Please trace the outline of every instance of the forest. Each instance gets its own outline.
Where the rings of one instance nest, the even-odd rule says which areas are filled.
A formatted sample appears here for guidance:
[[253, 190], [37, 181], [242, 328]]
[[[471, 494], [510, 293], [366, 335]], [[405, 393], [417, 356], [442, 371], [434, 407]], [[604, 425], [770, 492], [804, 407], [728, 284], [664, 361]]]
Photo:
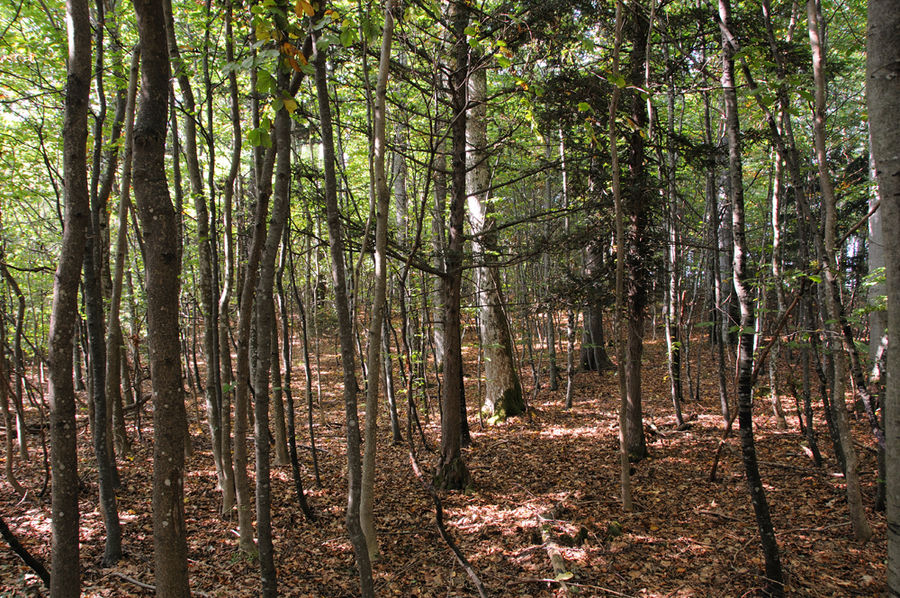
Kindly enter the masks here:
[[889, 0], [0, 0], [0, 534], [0, 596], [265, 596], [900, 597], [900, 351], [888, 349], [889, 331], [900, 328], [900, 247], [889, 240], [900, 225], [900, 8]]

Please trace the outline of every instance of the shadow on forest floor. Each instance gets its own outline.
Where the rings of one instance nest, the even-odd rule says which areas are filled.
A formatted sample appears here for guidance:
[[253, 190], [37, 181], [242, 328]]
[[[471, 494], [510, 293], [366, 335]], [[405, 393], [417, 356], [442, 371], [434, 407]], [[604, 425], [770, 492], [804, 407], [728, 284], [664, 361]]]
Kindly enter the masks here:
[[[472, 377], [466, 381], [474, 446], [464, 452], [474, 480], [469, 492], [444, 495], [447, 527], [493, 596], [563, 596], [551, 567], [541, 527], [554, 541], [570, 572], [569, 591], [584, 596], [753, 596], [762, 588], [762, 559], [736, 438], [731, 438], [720, 463], [718, 483], [708, 482], [709, 466], [723, 426], [713, 379], [705, 370], [700, 401], [684, 405], [685, 416], [696, 416], [689, 430], [675, 431], [661, 344], [648, 342], [644, 368], [644, 408], [650, 457], [633, 467], [635, 512], [622, 513], [618, 497], [617, 385], [613, 374], [578, 373], [574, 409], [563, 410], [565, 380], [558, 391], [539, 390], [529, 416], [481, 429], [474, 404], [478, 389]], [[878, 596], [883, 588], [885, 527], [883, 515], [872, 512], [876, 465], [871, 449], [860, 450], [863, 489], [875, 537], [865, 546], [851, 540], [841, 478], [832, 459], [824, 470], [816, 470], [805, 455], [796, 417], [788, 416], [790, 430], [777, 431], [766, 400], [757, 399], [755, 418], [759, 458], [788, 582], [788, 596]], [[314, 488], [309, 451], [301, 453], [304, 482], [319, 521], [307, 523], [294, 499], [289, 466], [273, 468], [273, 522], [280, 593], [285, 596], [336, 597], [358, 594], [351, 548], [344, 531], [345, 479], [343, 416], [338, 371], [322, 371], [323, 399], [315, 418], [324, 488]], [[467, 596], [478, 595], [437, 533], [431, 504], [411, 472], [406, 445], [390, 446], [387, 418], [382, 415], [376, 508], [383, 559], [374, 566], [378, 596]], [[85, 596], [143, 596], [147, 592], [109, 573], [113, 571], [152, 584], [151, 475], [151, 432], [120, 465], [123, 481], [119, 496], [126, 558], [111, 571], [99, 568], [104, 537], [85, 410], [79, 413], [80, 470], [86, 486], [81, 499], [83, 588]], [[218, 518], [218, 499], [206, 427], [191, 421], [195, 447], [186, 481], [191, 588], [220, 597], [257, 596], [259, 585], [254, 561], [237, 553], [236, 521]], [[43, 562], [49, 562], [49, 499], [19, 501], [4, 480], [0, 484], [0, 507], [9, 526]], [[39, 583], [5, 546], [0, 550], [0, 596], [19, 596]], [[30, 464], [17, 463], [17, 475], [28, 488], [41, 488], [40, 449]], [[430, 443], [437, 445], [440, 431], [436, 412], [425, 426]], [[298, 442], [306, 446], [305, 409], [298, 405]], [[873, 445], [862, 424], [856, 430], [857, 440]], [[430, 466], [436, 457], [420, 451], [420, 461]], [[825, 453], [824, 423], [819, 420], [820, 442]], [[193, 420], [203, 407], [189, 407]], [[322, 363], [334, 367], [334, 359], [324, 358]], [[553, 509], [551, 520], [539, 520]]]

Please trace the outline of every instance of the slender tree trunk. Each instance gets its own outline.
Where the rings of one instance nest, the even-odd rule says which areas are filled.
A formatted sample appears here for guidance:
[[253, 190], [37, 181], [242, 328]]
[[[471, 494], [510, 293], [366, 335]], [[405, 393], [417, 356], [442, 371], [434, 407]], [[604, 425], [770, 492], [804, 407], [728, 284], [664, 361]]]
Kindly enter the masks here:
[[376, 453], [377, 441], [378, 399], [381, 365], [382, 336], [385, 314], [387, 279], [386, 257], [387, 233], [390, 199], [385, 163], [386, 143], [386, 92], [388, 83], [394, 21], [392, 0], [386, 0], [384, 7], [384, 25], [375, 96], [373, 141], [374, 151], [373, 162], [375, 191], [377, 202], [374, 265], [374, 291], [371, 310], [372, 314], [368, 336], [368, 375], [366, 395], [365, 450], [363, 454], [360, 508], [360, 525], [365, 536], [369, 559], [374, 562], [380, 555], [375, 525], [374, 508]]
[[[629, 456], [632, 461], [639, 461], [648, 455], [643, 427], [642, 404], [642, 384], [641, 380], [644, 330], [646, 314], [648, 275], [646, 258], [647, 230], [649, 214], [645, 146], [642, 132], [648, 121], [646, 103], [636, 91], [632, 90], [628, 95], [630, 117], [636, 126], [628, 135], [627, 176], [623, 191], [623, 205], [626, 220], [625, 239], [626, 248], [625, 263], [627, 275], [625, 291], [627, 315], [627, 345], [625, 357], [625, 374], [627, 395], [625, 433]], [[646, 56], [646, 43], [649, 27], [648, 21], [641, 8], [630, 13], [626, 21], [633, 46], [629, 61], [629, 81], [641, 81]]]
[[[617, 128], [616, 124], [620, 89], [616, 85], [609, 107], [609, 131], [612, 185], [616, 216], [616, 289], [615, 328], [617, 367], [620, 394], [618, 439], [619, 443], [620, 469], [620, 488], [622, 499], [623, 510], [627, 512], [633, 509], [629, 458], [626, 431], [628, 392], [626, 379], [625, 354], [626, 349], [625, 334], [625, 219], [618, 152]], [[613, 72], [618, 75], [620, 49], [622, 44], [623, 18], [621, 1], [616, 1], [615, 40], [613, 54]]]
[[212, 247], [208, 206], [198, 156], [196, 121], [198, 113], [191, 84], [181, 58], [175, 34], [171, 0], [164, 0], [168, 49], [175, 76], [178, 81], [186, 116], [183, 120], [187, 169], [191, 192], [196, 213], [198, 262], [198, 291], [203, 318], [203, 352], [206, 363], [204, 387], [207, 406], [207, 418], [210, 431], [213, 456], [219, 489], [224, 489], [225, 483], [222, 459], [223, 441], [221, 426], [222, 393], [220, 379], [219, 358], [217, 289], [213, 288]]
[[107, 315], [107, 369], [106, 376], [108, 400], [113, 403], [114, 413], [114, 423], [113, 427], [116, 449], [120, 454], [126, 454], [129, 450], [122, 405], [122, 377], [123, 366], [127, 366], [127, 359], [123, 362], [126, 352], [125, 341], [122, 331], [120, 318], [122, 290], [127, 250], [127, 234], [130, 197], [132, 158], [132, 147], [135, 107], [140, 56], [140, 47], [136, 46], [132, 55], [126, 101], [123, 168], [120, 182], [116, 240], [109, 311]]
[[56, 270], [49, 335], [50, 425], [52, 468], [53, 475], [51, 512], [52, 518], [51, 570], [56, 572], [51, 579], [50, 598], [79, 597], [80, 591], [79, 529], [76, 410], [72, 371], [73, 339], [77, 317], [77, 295], [90, 213], [86, 166], [87, 117], [91, 64], [90, 18], [87, 0], [66, 0], [66, 20], [69, 40], [63, 136], [65, 186], [65, 222], [58, 266]]
[[[222, 515], [230, 514], [235, 502], [235, 474], [231, 446], [231, 399], [234, 395], [231, 354], [229, 314], [229, 306], [234, 278], [233, 203], [236, 181], [241, 161], [242, 131], [237, 81], [235, 69], [228, 71], [230, 115], [232, 126], [232, 151], [230, 168], [224, 184], [223, 199], [223, 220], [224, 269], [222, 290], [218, 300], [219, 326], [218, 339], [219, 343], [220, 375], [222, 387], [222, 401], [220, 415], [220, 421], [222, 441], [222, 462], [223, 482]], [[226, 28], [225, 42], [226, 60], [230, 63], [234, 62], [232, 11], [232, 2], [226, 4], [225, 24]]]
[[[278, 595], [272, 538], [271, 507], [269, 407], [270, 395], [270, 374], [272, 351], [272, 334], [275, 324], [273, 292], [276, 260], [289, 205], [291, 140], [290, 135], [291, 123], [287, 108], [283, 107], [275, 116], [273, 145], [276, 149], [278, 165], [273, 192], [273, 205], [259, 266], [256, 294], [257, 355], [254, 376], [256, 483], [256, 503], [258, 550], [263, 597], [272, 598]], [[278, 90], [286, 90], [288, 81], [287, 73], [278, 72]], [[265, 225], [263, 221], [263, 226], [258, 229], [261, 233]]]
[[[12, 430], [14, 426], [13, 417], [9, 407], [9, 385], [0, 383], [0, 410], [2, 410], [6, 432], [5, 437], [5, 457], [4, 464], [7, 481], [19, 496], [25, 496], [26, 490], [18, 481], [15, 475], [13, 464], [15, 456]], [[0, 380], [7, 380], [9, 376], [9, 366], [6, 356], [6, 326], [0, 326]], [[0, 247], [0, 259], [2, 259], [2, 247]]]
[[360, 433], [357, 396], [358, 390], [355, 369], [355, 351], [346, 284], [341, 220], [338, 208], [338, 193], [335, 171], [335, 150], [326, 65], [326, 51], [314, 44], [317, 100], [321, 124], [325, 179], [325, 196], [336, 310], [338, 319], [343, 377], [347, 441], [348, 477], [348, 497], [346, 523], [359, 574], [361, 595], [365, 598], [374, 597], [374, 590], [371, 566], [365, 537], [360, 524], [361, 463], [360, 454]]
[[807, 0], [808, 28], [813, 57], [813, 69], [815, 88], [815, 111], [814, 128], [816, 156], [818, 165], [820, 188], [825, 209], [824, 252], [825, 298], [829, 314], [828, 320], [836, 323], [828, 325], [832, 333], [835, 366], [832, 407], [844, 457], [847, 500], [854, 534], [858, 540], [865, 541], [871, 537], [872, 531], [867, 521], [861, 495], [857, 468], [858, 463], [847, 414], [844, 389], [846, 366], [846, 355], [840, 341], [843, 337], [839, 324], [841, 317], [840, 299], [838, 292], [837, 264], [835, 255], [836, 223], [836, 202], [828, 165], [825, 144], [825, 92], [824, 51], [821, 42], [816, 0]]
[[468, 6], [461, 0], [449, 0], [448, 12], [452, 38], [454, 63], [450, 78], [452, 117], [451, 128], [452, 146], [451, 155], [452, 177], [449, 212], [449, 242], [446, 248], [446, 273], [442, 280], [444, 287], [444, 317], [445, 335], [444, 380], [441, 401], [441, 458], [435, 486], [448, 489], [463, 489], [469, 484], [470, 475], [461, 454], [461, 436], [462, 372], [460, 304], [462, 273], [463, 228], [466, 194], [466, 126], [468, 51], [465, 32], [468, 22]]
[[[307, 502], [303, 487], [297, 451], [295, 414], [292, 385], [292, 343], [289, 324], [290, 317], [287, 296], [284, 289], [283, 278], [284, 270], [289, 260], [290, 244], [290, 215], [288, 210], [287, 221], [284, 227], [282, 243], [281, 264], [276, 280], [278, 292], [281, 321], [281, 328], [283, 340], [281, 355], [283, 366], [283, 390], [286, 403], [287, 419], [287, 439], [289, 456], [295, 490], [299, 504], [308, 520], [312, 521], [314, 516]], [[311, 443], [314, 448], [314, 439]]]
[[164, 168], [169, 65], [165, 34], [166, 26], [161, 0], [136, 0], [134, 4], [142, 53], [142, 75], [141, 96], [134, 131], [134, 159], [133, 186], [144, 239], [149, 349], [154, 409], [153, 527], [157, 597], [183, 598], [190, 595], [188, 579], [184, 511], [184, 440], [186, 433], [186, 420], [179, 350], [178, 299], [180, 288], [176, 215], [170, 200]]
[[734, 75], [734, 47], [731, 41], [730, 22], [730, 0], [719, 0], [719, 21], [722, 33], [723, 66], [722, 75], [722, 85], [725, 104], [726, 131], [729, 151], [729, 173], [732, 209], [733, 257], [733, 284], [740, 307], [741, 316], [738, 351], [738, 416], [743, 460], [746, 477], [760, 535], [765, 561], [767, 591], [774, 596], [784, 596], [784, 585], [779, 553], [765, 493], [759, 472], [753, 433], [752, 412], [753, 329], [755, 316], [748, 281], [745, 230], [741, 148], [737, 98]]

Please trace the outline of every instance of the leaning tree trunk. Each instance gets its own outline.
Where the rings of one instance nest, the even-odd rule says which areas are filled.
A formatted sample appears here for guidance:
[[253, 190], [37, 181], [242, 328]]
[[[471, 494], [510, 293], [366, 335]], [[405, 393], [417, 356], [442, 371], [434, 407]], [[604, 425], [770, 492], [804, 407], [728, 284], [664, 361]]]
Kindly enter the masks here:
[[848, 418], [844, 389], [847, 354], [843, 351], [849, 348], [838, 339], [843, 338], [840, 323], [842, 310], [838, 293], [837, 263], [835, 258], [836, 220], [836, 202], [828, 165], [825, 144], [825, 93], [824, 52], [820, 38], [819, 21], [817, 13], [816, 0], [808, 0], [807, 6], [810, 43], [812, 48], [815, 89], [815, 108], [814, 131], [816, 156], [818, 164], [820, 188], [825, 209], [824, 252], [825, 295], [831, 339], [829, 344], [833, 346], [834, 380], [832, 399], [832, 409], [844, 456], [846, 491], [851, 520], [855, 537], [859, 540], [866, 541], [872, 536], [872, 530], [867, 521], [861, 495], [858, 472], [858, 462]]
[[738, 415], [743, 461], [764, 555], [768, 591], [774, 596], [784, 596], [784, 586], [779, 553], [765, 493], [759, 472], [752, 426], [752, 390], [754, 309], [748, 281], [747, 266], [748, 255], [745, 237], [744, 207], [740, 135], [737, 98], [734, 76], [734, 49], [730, 27], [730, 0], [719, 0], [719, 11], [723, 56], [722, 84], [725, 107], [726, 130], [729, 152], [729, 173], [732, 209], [733, 256], [732, 268], [734, 274], [733, 282], [741, 313], [738, 353]]
[[[867, 75], [867, 99], [872, 147], [878, 187], [883, 203], [883, 226], [886, 231], [900, 231], [900, 121], [896, 118], [900, 110], [900, 46], [896, 42], [900, 34], [900, 14], [894, 0], [868, 0]], [[900, 352], [895, 349], [888, 352], [885, 412], [887, 488], [886, 492], [887, 544], [887, 595], [893, 598], [900, 596], [900, 379]], [[891, 242], [885, 249], [888, 301], [888, 329], [900, 331], [900, 245]]]
[[487, 101], [486, 68], [476, 68], [468, 78], [469, 104], [466, 126], [468, 149], [467, 199], [469, 218], [473, 231], [473, 254], [480, 265], [476, 271], [476, 286], [480, 317], [482, 346], [484, 354], [485, 378], [484, 414], [496, 421], [522, 413], [526, 407], [513, 354], [512, 336], [502, 294], [499, 267], [496, 262], [498, 244], [489, 202], [490, 175], [487, 150]]
[[156, 592], [159, 597], [183, 598], [190, 595], [187, 566], [187, 552], [184, 515], [184, 459], [186, 420], [179, 348], [178, 301], [180, 287], [176, 215], [169, 197], [164, 161], [167, 105], [170, 75], [162, 0], [136, 0], [134, 4], [142, 52], [140, 106], [134, 128], [133, 187], [144, 239], [149, 350], [154, 409], [153, 525]]
[[55, 572], [51, 579], [50, 598], [76, 597], [80, 595], [79, 526], [76, 426], [76, 408], [73, 381], [73, 339], [77, 314], [77, 295], [89, 218], [89, 199], [86, 169], [87, 116], [91, 63], [90, 19], [87, 0], [67, 0], [66, 5], [69, 46], [63, 137], [65, 186], [65, 222], [58, 266], [56, 271], [50, 324], [49, 345], [51, 466], [53, 474], [51, 513], [52, 519], [51, 570]]

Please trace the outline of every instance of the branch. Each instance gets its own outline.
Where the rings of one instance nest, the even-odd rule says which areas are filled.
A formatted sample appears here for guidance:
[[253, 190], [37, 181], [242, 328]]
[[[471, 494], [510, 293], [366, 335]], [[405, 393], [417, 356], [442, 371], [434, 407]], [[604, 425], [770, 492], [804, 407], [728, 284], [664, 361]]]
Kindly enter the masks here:
[[466, 572], [478, 591], [480, 598], [487, 598], [487, 594], [483, 584], [477, 574], [451, 537], [448, 532], [443, 520], [443, 513], [442, 504], [440, 499], [432, 484], [425, 480], [415, 456], [411, 450], [409, 454], [411, 464], [413, 471], [420, 482], [423, 488], [432, 499], [435, 506], [435, 521], [441, 536], [453, 553], [459, 563]]

